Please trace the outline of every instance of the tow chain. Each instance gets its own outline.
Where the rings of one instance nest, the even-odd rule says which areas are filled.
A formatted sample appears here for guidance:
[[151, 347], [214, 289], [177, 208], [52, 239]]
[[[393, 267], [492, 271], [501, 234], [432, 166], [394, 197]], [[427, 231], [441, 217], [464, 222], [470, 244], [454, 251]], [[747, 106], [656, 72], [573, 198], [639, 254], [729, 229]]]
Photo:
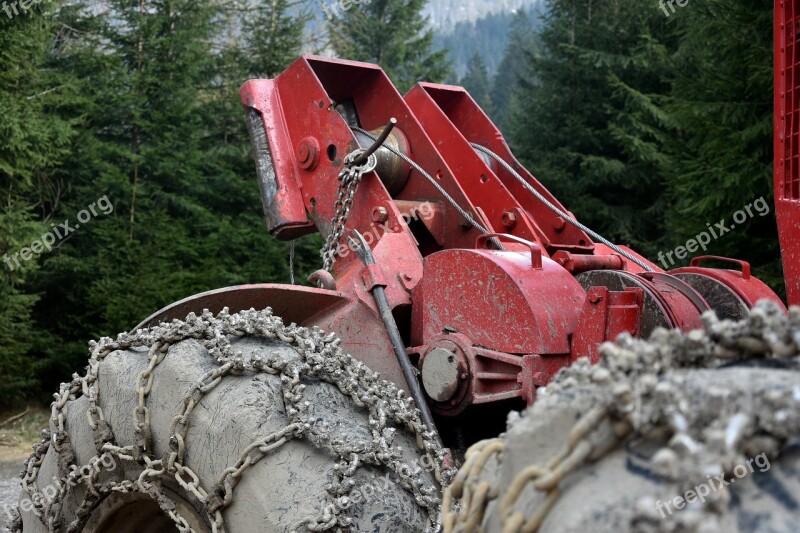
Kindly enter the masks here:
[[331, 223], [331, 230], [321, 251], [321, 255], [323, 259], [323, 269], [329, 272], [333, 270], [334, 259], [339, 245], [340, 238], [344, 235], [346, 223], [359, 185], [364, 174], [371, 172], [377, 167], [377, 158], [375, 154], [370, 155], [366, 162], [361, 165], [354, 165], [355, 160], [366, 151], [359, 148], [347, 155], [344, 161], [344, 167], [338, 176], [339, 182], [337, 199], [334, 205], [334, 216]]
[[[291, 440], [306, 437], [316, 448], [325, 449], [338, 459], [326, 490], [330, 496], [318, 516], [305, 517], [294, 527], [315, 531], [350, 528], [353, 520], [344, 512], [350, 506], [341, 504], [355, 486], [354, 476], [363, 465], [383, 466], [395, 476], [396, 484], [411, 494], [417, 504], [427, 510], [430, 532], [440, 529], [441, 492], [455, 473], [444, 465], [445, 452], [424, 425], [411, 397], [344, 352], [336, 335], [294, 324], [287, 326], [268, 309], [261, 311], [250, 310], [231, 315], [226, 308], [216, 317], [206, 310], [201, 316], [189, 315], [187, 319], [119, 335], [115, 340], [105, 338], [90, 344], [91, 356], [85, 377], [77, 375], [56, 394], [51, 416], [52, 434], [47, 430], [26, 463], [21, 486], [32, 502], [32, 512], [52, 532], [78, 532], [100, 500], [113, 492], [149, 494], [182, 532], [194, 531], [173, 502], [160, 488], [162, 479], [174, 479], [189, 498], [205, 509], [213, 532], [224, 532], [223, 511], [232, 504], [236, 485], [249, 468]], [[285, 427], [248, 445], [235, 464], [227, 468], [210, 491], [204, 488], [198, 475], [183, 462], [192, 411], [226, 376], [247, 373], [255, 375], [262, 373], [280, 376], [282, 394], [289, 422]], [[170, 347], [186, 339], [195, 339], [203, 345], [220, 366], [204, 374], [186, 394], [181, 411], [174, 417], [168, 451], [159, 460], [153, 456], [148, 398], [159, 365], [170, 355]], [[136, 376], [137, 407], [133, 411], [134, 443], [119, 447], [99, 405], [97, 383], [99, 366], [110, 353], [138, 347], [148, 347], [148, 366]], [[332, 384], [359, 407], [368, 411], [372, 442], [347, 443], [323, 424], [316, 423], [309, 414], [310, 402], [304, 399], [305, 379], [314, 379]], [[87, 415], [98, 453], [83, 467], [76, 467], [66, 425], [65, 411], [80, 395], [89, 398]], [[293, 346], [299, 357], [291, 362], [276, 356], [244, 358], [232, 348], [231, 337], [261, 337]], [[397, 428], [406, 428], [417, 441], [421, 457], [427, 457], [439, 487], [429, 483], [421, 468], [402, 461], [401, 448], [391, 443]], [[38, 487], [37, 480], [45, 455], [51, 446], [59, 453], [59, 492], [48, 501]], [[137, 480], [99, 480], [99, 464], [108, 459], [137, 462], [143, 469]], [[76, 484], [85, 484], [85, 495], [70, 524], [63, 523], [62, 503]], [[12, 525], [12, 531], [22, 532], [20, 517]]]

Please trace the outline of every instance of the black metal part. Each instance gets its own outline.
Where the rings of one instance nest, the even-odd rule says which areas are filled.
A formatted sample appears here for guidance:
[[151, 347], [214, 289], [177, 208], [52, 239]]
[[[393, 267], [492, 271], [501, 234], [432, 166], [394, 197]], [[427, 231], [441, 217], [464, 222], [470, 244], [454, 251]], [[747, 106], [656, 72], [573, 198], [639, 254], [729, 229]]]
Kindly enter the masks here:
[[[410, 393], [420, 411], [423, 422], [429, 431], [433, 432], [436, 436], [437, 440], [441, 440], [431, 413], [420, 384], [417, 378], [417, 374], [410, 360], [384, 291], [384, 287], [377, 285], [371, 291], [385, 326], [396, 356], [404, 374]], [[371, 266], [376, 264], [370, 249], [363, 236], [356, 230], [352, 230], [357, 239], [349, 238], [349, 243], [366, 266]]]
[[373, 154], [382, 146], [398, 122], [395, 118], [391, 118], [389, 122], [375, 141], [370, 147], [353, 161], [353, 166], [362, 166], [369, 158]]

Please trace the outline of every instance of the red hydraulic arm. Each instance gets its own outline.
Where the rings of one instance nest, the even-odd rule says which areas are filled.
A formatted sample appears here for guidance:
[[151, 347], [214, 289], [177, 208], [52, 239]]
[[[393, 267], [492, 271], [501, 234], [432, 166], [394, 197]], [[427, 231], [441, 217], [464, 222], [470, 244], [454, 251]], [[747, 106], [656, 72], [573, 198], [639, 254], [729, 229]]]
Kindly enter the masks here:
[[800, 0], [775, 0], [774, 36], [775, 72], [774, 103], [775, 107], [774, 146], [774, 196], [788, 301], [789, 305], [800, 305]]
[[[421, 82], [403, 98], [379, 66], [310, 56], [300, 58], [276, 79], [248, 81], [241, 92], [251, 136], [268, 229], [277, 238], [288, 240], [313, 231], [339, 238], [331, 270], [317, 273], [322, 289], [261, 287], [246, 289], [255, 298], [283, 293], [300, 307], [288, 310], [305, 323], [327, 327], [341, 336], [346, 350], [397, 383], [414, 385], [415, 373], [407, 365], [416, 364], [430, 408], [440, 415], [453, 416], [474, 405], [510, 400], [534, 401], [536, 388], [545, 385], [559, 369], [580, 357], [599, 358], [598, 345], [623, 333], [646, 336], [659, 327], [687, 330], [701, 326], [700, 315], [710, 309], [727, 318], [740, 318], [759, 298], [778, 298], [751, 273], [748, 263], [726, 259], [731, 269], [712, 269], [700, 265], [709, 258], [695, 258], [690, 266], [667, 273], [632, 250], [607, 241], [577, 220], [512, 154], [498, 129], [463, 88]], [[350, 199], [343, 193], [366, 148], [376, 148], [374, 165], [359, 171], [358, 186]], [[787, 191], [794, 206], [797, 200], [798, 170], [792, 165]], [[322, 309], [304, 310], [301, 298], [330, 302]], [[358, 254], [347, 246], [351, 235], [363, 240]], [[228, 294], [205, 295], [220, 306]]]

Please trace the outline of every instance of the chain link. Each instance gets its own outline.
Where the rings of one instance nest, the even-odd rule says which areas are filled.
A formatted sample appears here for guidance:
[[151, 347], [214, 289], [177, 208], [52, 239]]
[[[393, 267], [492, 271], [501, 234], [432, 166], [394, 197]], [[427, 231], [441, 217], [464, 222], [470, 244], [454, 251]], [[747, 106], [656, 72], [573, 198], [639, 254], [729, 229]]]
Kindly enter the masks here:
[[[91, 343], [91, 356], [86, 377], [73, 376], [73, 382], [63, 385], [52, 406], [51, 421], [56, 433], [46, 431], [27, 463], [22, 485], [33, 505], [32, 513], [51, 531], [63, 531], [62, 504], [73, 486], [83, 484], [87, 490], [66, 531], [79, 531], [99, 501], [111, 492], [138, 492], [149, 495], [183, 532], [193, 531], [188, 521], [181, 516], [175, 503], [158, 488], [160, 479], [173, 478], [186, 494], [205, 508], [214, 533], [224, 531], [223, 511], [233, 502], [236, 485], [249, 468], [291, 440], [306, 437], [315, 447], [329, 451], [337, 460], [327, 490], [330, 499], [318, 516], [304, 518], [299, 525], [313, 531], [350, 527], [351, 520], [335, 502], [353, 490], [355, 473], [364, 465], [383, 466], [396, 476], [396, 484], [412, 494], [416, 503], [427, 510], [430, 531], [438, 530], [442, 487], [447, 485], [455, 472], [444, 466], [445, 452], [424, 426], [411, 398], [341, 350], [340, 339], [315, 327], [286, 326], [268, 310], [251, 310], [232, 315], [225, 309], [216, 317], [208, 312], [151, 328]], [[248, 445], [236, 463], [225, 470], [211, 491], [205, 490], [198, 475], [183, 462], [191, 414], [201, 399], [227, 376], [246, 373], [280, 375], [282, 395], [289, 423], [285, 427]], [[185, 395], [181, 411], [173, 418], [169, 448], [162, 459], [152, 457], [152, 432], [147, 399], [153, 387], [155, 373], [173, 345], [187, 339], [197, 339], [220, 366], [204, 374]], [[149, 347], [147, 367], [134, 378], [138, 401], [132, 417], [136, 442], [126, 446], [118, 446], [98, 402], [97, 378], [100, 365], [111, 352], [139, 347]], [[357, 406], [368, 410], [372, 441], [351, 443], [330, 431], [326, 424], [311, 423], [310, 402], [304, 399], [305, 379], [315, 379], [331, 383]], [[76, 467], [63, 412], [80, 393], [90, 399], [86, 417], [94, 434], [97, 453], [85, 467]], [[255, 336], [290, 344], [300, 356], [297, 360], [287, 361], [277, 356], [244, 358], [232, 348], [231, 338]], [[429, 484], [420, 467], [413, 468], [404, 461], [401, 447], [391, 444], [397, 428], [404, 427], [416, 436], [421, 456], [432, 460], [436, 485]], [[57, 494], [48, 503], [37, 487], [37, 476], [50, 447], [58, 454], [59, 464], [66, 463]], [[100, 463], [107, 456], [140, 464], [143, 470], [136, 481], [117, 479], [99, 483]]]
[[372, 171], [377, 167], [377, 158], [375, 154], [371, 155], [365, 163], [359, 166], [354, 165], [355, 159], [366, 151], [360, 149], [348, 154], [344, 161], [344, 166], [338, 177], [340, 182], [338, 188], [337, 199], [334, 205], [334, 216], [331, 223], [331, 230], [321, 251], [324, 270], [331, 272], [333, 267], [335, 255], [341, 238], [344, 234], [345, 228], [357, 190], [363, 175]]

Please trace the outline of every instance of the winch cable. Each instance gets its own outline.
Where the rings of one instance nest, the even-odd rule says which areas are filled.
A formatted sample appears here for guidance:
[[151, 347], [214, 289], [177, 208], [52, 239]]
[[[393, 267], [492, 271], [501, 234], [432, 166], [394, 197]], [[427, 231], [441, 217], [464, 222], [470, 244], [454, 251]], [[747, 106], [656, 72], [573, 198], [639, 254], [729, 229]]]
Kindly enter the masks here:
[[[428, 180], [431, 184], [454, 209], [473, 227], [483, 234], [492, 233], [490, 231], [475, 220], [467, 211], [463, 209], [453, 197], [449, 195], [445, 189], [427, 172], [413, 160], [401, 152], [390, 145], [384, 143], [383, 147], [402, 159]], [[351, 126], [352, 130], [366, 136], [376, 142], [379, 138], [372, 133], [356, 126]], [[499, 240], [493, 237], [490, 240], [495, 247], [499, 250], [505, 250]]]
[[602, 236], [576, 220], [569, 214], [552, 203], [533, 187], [509, 164], [498, 155], [485, 147], [475, 143], [471, 143], [472, 147], [490, 157], [496, 161], [501, 165], [530, 192], [547, 207], [565, 220], [565, 221], [583, 231], [596, 240], [604, 244], [621, 255], [649, 272], [653, 272], [652, 268], [642, 261]]

